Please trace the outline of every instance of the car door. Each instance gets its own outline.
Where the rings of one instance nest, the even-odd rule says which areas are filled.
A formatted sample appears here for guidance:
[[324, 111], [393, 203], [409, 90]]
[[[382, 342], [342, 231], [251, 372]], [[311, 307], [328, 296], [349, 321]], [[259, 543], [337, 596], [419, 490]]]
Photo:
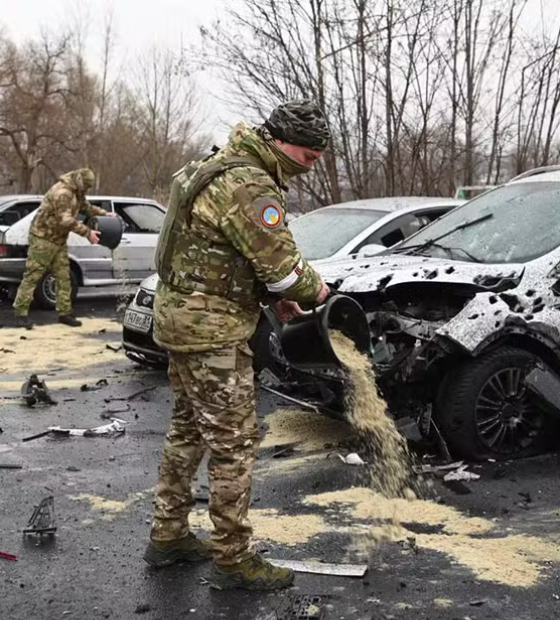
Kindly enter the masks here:
[[[77, 262], [83, 275], [85, 281], [91, 285], [102, 284], [104, 281], [113, 279], [112, 260], [111, 251], [107, 248], [98, 244], [91, 244], [87, 238], [71, 232], [68, 238], [68, 249], [70, 258]], [[112, 208], [110, 200], [99, 199], [87, 197], [88, 202], [94, 206], [100, 207], [107, 211], [111, 211]], [[86, 218], [85, 214], [79, 213], [76, 219], [81, 222], [85, 222]]]
[[141, 280], [155, 272], [155, 251], [159, 232], [162, 226], [165, 215], [165, 209], [156, 203], [140, 201], [136, 202], [123, 200], [121, 201], [113, 201], [114, 210], [123, 222], [124, 230], [121, 243], [113, 252], [113, 271], [115, 279]]

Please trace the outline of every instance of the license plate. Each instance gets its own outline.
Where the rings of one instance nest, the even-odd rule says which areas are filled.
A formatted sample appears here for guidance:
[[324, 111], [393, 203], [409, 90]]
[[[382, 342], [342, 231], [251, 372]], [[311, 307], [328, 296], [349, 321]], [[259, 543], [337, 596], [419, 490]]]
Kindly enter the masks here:
[[147, 333], [150, 331], [152, 323], [152, 316], [132, 310], [126, 310], [124, 318], [124, 325], [128, 328], [143, 333]]

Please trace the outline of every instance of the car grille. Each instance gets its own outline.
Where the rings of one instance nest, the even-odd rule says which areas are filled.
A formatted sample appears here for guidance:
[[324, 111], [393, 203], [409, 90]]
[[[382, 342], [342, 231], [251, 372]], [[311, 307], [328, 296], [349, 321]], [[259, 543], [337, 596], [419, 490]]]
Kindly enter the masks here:
[[141, 307], [150, 308], [148, 309], [153, 309], [154, 299], [154, 295], [140, 288], [136, 296], [136, 304]]

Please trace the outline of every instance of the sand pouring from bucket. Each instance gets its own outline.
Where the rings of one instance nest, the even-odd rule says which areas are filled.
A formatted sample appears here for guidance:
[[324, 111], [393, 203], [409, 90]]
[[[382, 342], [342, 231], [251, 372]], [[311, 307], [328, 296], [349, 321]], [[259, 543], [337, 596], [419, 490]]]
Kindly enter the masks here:
[[329, 330], [339, 330], [354, 342], [358, 350], [367, 354], [371, 354], [371, 338], [367, 318], [360, 304], [348, 296], [336, 294], [328, 299], [326, 303], [312, 311], [295, 318], [283, 326], [280, 338], [281, 348], [286, 359], [292, 367], [300, 370], [326, 368], [340, 368], [342, 364], [336, 355], [332, 347], [329, 336]]
[[123, 232], [123, 225], [121, 219], [118, 217], [102, 216], [94, 216], [88, 220], [87, 224], [90, 229], [100, 231], [99, 244], [113, 250], [117, 248], [121, 241]]

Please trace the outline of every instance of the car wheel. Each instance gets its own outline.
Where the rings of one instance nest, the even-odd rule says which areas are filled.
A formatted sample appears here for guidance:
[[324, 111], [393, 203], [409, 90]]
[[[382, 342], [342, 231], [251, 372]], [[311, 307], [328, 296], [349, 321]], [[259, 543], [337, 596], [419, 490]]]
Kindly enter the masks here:
[[548, 415], [538, 407], [525, 382], [526, 375], [540, 362], [538, 357], [522, 349], [508, 347], [493, 351], [479, 358], [468, 361], [448, 375], [441, 388], [436, 405], [436, 414], [444, 437], [452, 453], [459, 457], [477, 460], [518, 458], [542, 452], [545, 447], [545, 440], [551, 421]]
[[[39, 282], [34, 293], [34, 300], [38, 307], [47, 310], [54, 310], [56, 306], [56, 278], [51, 272], [47, 272]], [[78, 285], [78, 279], [74, 269], [70, 268], [71, 297], [73, 303], [77, 297]]]

